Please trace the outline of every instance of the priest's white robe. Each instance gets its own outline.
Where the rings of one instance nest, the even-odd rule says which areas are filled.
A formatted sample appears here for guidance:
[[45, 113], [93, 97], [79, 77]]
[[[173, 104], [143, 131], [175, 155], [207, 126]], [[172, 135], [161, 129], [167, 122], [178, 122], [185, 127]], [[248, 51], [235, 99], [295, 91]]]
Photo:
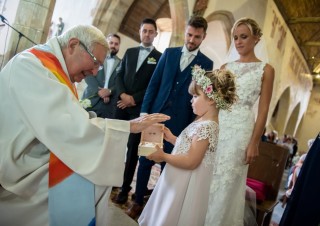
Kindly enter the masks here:
[[[106, 226], [106, 214], [111, 186], [118, 186], [122, 185], [126, 146], [130, 128], [129, 122], [125, 121], [97, 118], [89, 119], [89, 115], [81, 106], [67, 86], [59, 82], [53, 74], [41, 64], [40, 60], [28, 51], [24, 51], [16, 56], [0, 71], [0, 185], [0, 225], [31, 226], [41, 226], [48, 225], [48, 163], [50, 150], [72, 170], [95, 184], [96, 212], [96, 224]], [[57, 39], [53, 38], [47, 44], [51, 51], [59, 60], [67, 75], [69, 75]]]

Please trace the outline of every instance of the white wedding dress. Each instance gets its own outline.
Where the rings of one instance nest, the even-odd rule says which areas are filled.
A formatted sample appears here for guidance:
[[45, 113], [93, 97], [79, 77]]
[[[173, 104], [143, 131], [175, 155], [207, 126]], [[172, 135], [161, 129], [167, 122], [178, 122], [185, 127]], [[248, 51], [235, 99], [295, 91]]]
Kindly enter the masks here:
[[236, 91], [239, 98], [237, 102], [232, 107], [231, 111], [220, 111], [219, 116], [219, 139], [214, 166], [214, 171], [211, 182], [209, 202], [205, 226], [240, 226], [244, 225], [246, 179], [248, 167], [244, 162], [246, 149], [251, 137], [255, 121], [255, 115], [253, 109], [255, 103], [259, 97], [261, 89], [261, 81], [264, 70], [265, 63], [261, 62], [242, 63], [238, 62], [230, 62], [225, 67], [236, 75]]
[[197, 136], [198, 140], [209, 139], [209, 146], [201, 163], [196, 169], [192, 170], [180, 169], [167, 163], [158, 181], [153, 192], [146, 205], [138, 221], [140, 226], [203, 226], [205, 219], [207, 209], [210, 184], [210, 178], [212, 174], [213, 166], [213, 160], [218, 140], [218, 124], [213, 121], [195, 121], [186, 128], [182, 132], [177, 139], [175, 146], [172, 152], [172, 155], [188, 153], [193, 137]]

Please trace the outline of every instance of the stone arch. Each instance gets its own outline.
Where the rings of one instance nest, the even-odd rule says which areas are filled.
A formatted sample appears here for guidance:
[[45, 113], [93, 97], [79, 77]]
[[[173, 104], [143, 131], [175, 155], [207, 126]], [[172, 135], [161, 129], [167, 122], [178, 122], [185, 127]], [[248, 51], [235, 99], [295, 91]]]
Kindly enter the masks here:
[[282, 134], [284, 130], [284, 128], [286, 124], [286, 120], [287, 118], [290, 101], [290, 87], [287, 87], [283, 92], [280, 97], [273, 111], [272, 116], [270, 122], [271, 126], [276, 130], [277, 130], [279, 134]]
[[284, 133], [287, 134], [292, 135], [294, 136], [297, 130], [298, 125], [298, 121], [300, 110], [300, 103], [298, 103], [295, 107], [291, 113], [285, 128]]
[[227, 11], [221, 11], [216, 11], [207, 16], [206, 19], [208, 22], [207, 36], [203, 41], [200, 47], [202, 52], [214, 61], [214, 68], [219, 68], [226, 60], [226, 56], [228, 52], [231, 42], [230, 31], [235, 20], [231, 12]]
[[119, 31], [122, 21], [131, 5], [133, 4], [134, 0], [100, 0], [97, 4], [97, 5], [94, 17], [93, 22], [92, 24], [100, 29], [104, 34], [115, 33]]

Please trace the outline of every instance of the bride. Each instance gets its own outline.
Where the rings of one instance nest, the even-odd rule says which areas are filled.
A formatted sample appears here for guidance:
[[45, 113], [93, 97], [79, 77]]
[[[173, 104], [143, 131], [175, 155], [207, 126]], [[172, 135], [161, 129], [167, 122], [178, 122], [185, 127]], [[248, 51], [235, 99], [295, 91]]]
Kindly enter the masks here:
[[[258, 146], [265, 126], [271, 98], [272, 94], [274, 75], [274, 70], [272, 66], [258, 59], [255, 54], [254, 49], [262, 34], [260, 27], [253, 19], [247, 18], [240, 18], [233, 26], [231, 33], [236, 49], [240, 57], [236, 61], [225, 64], [221, 67], [231, 71], [236, 76], [237, 92], [239, 99], [237, 103], [233, 105], [231, 111], [220, 111], [219, 116], [220, 134], [214, 166], [214, 171], [211, 182], [209, 203], [205, 225], [210, 226], [240, 226], [244, 225], [245, 199], [246, 181], [248, 166], [259, 155]], [[256, 121], [253, 107], [259, 96], [258, 113]]]

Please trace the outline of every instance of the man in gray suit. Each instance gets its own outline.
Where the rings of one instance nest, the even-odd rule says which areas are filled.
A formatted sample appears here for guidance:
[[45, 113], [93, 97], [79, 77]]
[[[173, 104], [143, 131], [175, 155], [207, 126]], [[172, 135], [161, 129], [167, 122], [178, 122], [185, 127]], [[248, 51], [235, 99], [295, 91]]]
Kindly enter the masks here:
[[85, 78], [87, 86], [83, 94], [82, 99], [88, 98], [91, 102], [91, 107], [86, 108], [87, 111], [94, 111], [98, 117], [106, 118], [110, 118], [114, 119], [115, 117], [116, 103], [117, 105], [118, 98], [116, 86], [116, 70], [121, 60], [120, 58], [115, 55], [119, 52], [120, 42], [120, 37], [116, 34], [109, 34], [107, 37], [107, 41], [110, 49], [109, 53], [104, 62], [104, 68], [100, 70], [96, 76], [89, 76]]

